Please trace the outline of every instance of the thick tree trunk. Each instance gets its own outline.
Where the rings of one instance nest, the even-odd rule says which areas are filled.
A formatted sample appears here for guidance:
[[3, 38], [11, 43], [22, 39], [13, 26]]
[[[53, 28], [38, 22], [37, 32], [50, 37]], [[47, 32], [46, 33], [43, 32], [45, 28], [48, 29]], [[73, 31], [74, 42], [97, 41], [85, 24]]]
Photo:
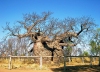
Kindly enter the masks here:
[[[47, 50], [43, 47], [43, 44], [41, 42], [37, 42], [34, 44], [33, 52], [34, 56], [50, 56], [51, 54], [50, 54], [50, 51]], [[35, 58], [35, 62], [39, 62], [39, 58]], [[45, 59], [43, 58], [43, 59]], [[45, 60], [44, 61], [45, 61]]]
[[[38, 42], [34, 43], [34, 45], [33, 52], [34, 56], [63, 56], [63, 54], [61, 50], [57, 50], [53, 48], [51, 48], [45, 43]], [[54, 57], [44, 57], [42, 61], [44, 62], [42, 63], [45, 63], [49, 61], [54, 61], [55, 62], [62, 61], [58, 58]], [[39, 58], [35, 58], [35, 62], [38, 63], [40, 59]]]

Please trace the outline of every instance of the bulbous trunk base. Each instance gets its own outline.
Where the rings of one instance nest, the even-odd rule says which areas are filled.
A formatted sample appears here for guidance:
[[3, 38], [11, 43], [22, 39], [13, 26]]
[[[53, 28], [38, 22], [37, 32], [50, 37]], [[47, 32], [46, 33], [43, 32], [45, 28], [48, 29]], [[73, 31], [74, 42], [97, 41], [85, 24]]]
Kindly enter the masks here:
[[[55, 57], [58, 56], [63, 56], [63, 54], [61, 50], [53, 50], [51, 51], [46, 48], [44, 48], [44, 45], [40, 42], [36, 42], [34, 45], [33, 52], [34, 56], [55, 56], [53, 57], [43, 57], [42, 60], [43, 63], [47, 63], [49, 61], [58, 62], [63, 60], [60, 60], [64, 58], [59, 57], [61, 58]], [[40, 58], [34, 58], [35, 62], [38, 63], [40, 62]]]

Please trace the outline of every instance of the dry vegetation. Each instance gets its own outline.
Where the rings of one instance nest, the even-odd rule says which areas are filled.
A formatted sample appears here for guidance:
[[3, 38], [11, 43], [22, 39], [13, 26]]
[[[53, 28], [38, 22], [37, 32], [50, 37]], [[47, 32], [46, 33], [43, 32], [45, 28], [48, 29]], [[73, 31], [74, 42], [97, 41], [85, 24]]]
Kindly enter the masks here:
[[[93, 65], [91, 69], [90, 62], [90, 58], [89, 57], [85, 57], [84, 59], [83, 57], [84, 61], [82, 61], [82, 58], [72, 58], [72, 60], [70, 63], [67, 59], [66, 66], [68, 67], [66, 67], [68, 71], [69, 72], [82, 72], [83, 69], [83, 71], [92, 72], [92, 71], [95, 72], [99, 72], [98, 69], [99, 71], [100, 67], [97, 66], [99, 62], [98, 63], [98, 58], [93, 58], [92, 61], [93, 59], [92, 64]], [[13, 58], [12, 61], [12, 70], [37, 70], [38, 71], [39, 70], [40, 72], [40, 68], [39, 63], [35, 64], [34, 61], [34, 59], [30, 58]], [[52, 70], [50, 72], [54, 71], [55, 72], [62, 72], [63, 70], [63, 62], [61, 63], [57, 62], [59, 63], [50, 62], [48, 61], [47, 63], [43, 64], [42, 69], [43, 70], [48, 70], [46, 71]], [[1, 69], [7, 69], [8, 71], [9, 62], [9, 58], [1, 58], [0, 61], [0, 72], [2, 72]]]

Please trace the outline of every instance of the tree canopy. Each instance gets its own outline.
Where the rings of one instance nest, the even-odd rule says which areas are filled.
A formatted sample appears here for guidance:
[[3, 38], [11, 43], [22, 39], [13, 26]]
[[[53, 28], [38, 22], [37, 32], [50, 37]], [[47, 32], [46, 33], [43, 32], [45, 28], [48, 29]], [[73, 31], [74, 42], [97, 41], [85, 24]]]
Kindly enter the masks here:
[[61, 51], [64, 47], [65, 46], [73, 46], [77, 45], [81, 41], [84, 36], [85, 33], [90, 34], [92, 30], [93, 30], [96, 25], [94, 22], [93, 18], [85, 16], [78, 18], [74, 18], [68, 17], [64, 19], [60, 20], [62, 19], [51, 17], [51, 14], [53, 13], [49, 12], [44, 12], [40, 15], [36, 13], [28, 14], [24, 14], [23, 19], [24, 20], [18, 21], [17, 22], [14, 26], [11, 27], [9, 23], [7, 23], [5, 28], [3, 29], [6, 31], [8, 31], [9, 36], [15, 36], [19, 38], [21, 38], [25, 37], [31, 40], [34, 44], [33, 49], [34, 55], [54, 55], [54, 52], [56, 52], [55, 54], [59, 53], [59, 51]]

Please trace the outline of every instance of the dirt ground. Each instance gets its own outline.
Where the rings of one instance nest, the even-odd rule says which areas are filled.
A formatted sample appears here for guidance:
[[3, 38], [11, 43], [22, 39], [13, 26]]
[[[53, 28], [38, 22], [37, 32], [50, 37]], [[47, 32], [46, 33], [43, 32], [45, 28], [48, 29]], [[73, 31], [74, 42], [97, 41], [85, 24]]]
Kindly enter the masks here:
[[[68, 66], [66, 67], [66, 71], [65, 72], [100, 72], [100, 67], [96, 65], [91, 67], [89, 66]], [[41, 70], [27, 69], [11, 69], [11, 70], [3, 68], [0, 68], [0, 72], [64, 72], [64, 69], [65, 68], [61, 67], [59, 68], [53, 68], [45, 70]]]
[[51, 70], [39, 70], [27, 69], [14, 69], [10, 70], [8, 69], [0, 68], [0, 72], [54, 72]]
[[17, 70], [11, 70], [3, 69], [1, 70], [0, 68], [0, 72], [53, 72], [50, 70], [19, 70], [15, 69]]

